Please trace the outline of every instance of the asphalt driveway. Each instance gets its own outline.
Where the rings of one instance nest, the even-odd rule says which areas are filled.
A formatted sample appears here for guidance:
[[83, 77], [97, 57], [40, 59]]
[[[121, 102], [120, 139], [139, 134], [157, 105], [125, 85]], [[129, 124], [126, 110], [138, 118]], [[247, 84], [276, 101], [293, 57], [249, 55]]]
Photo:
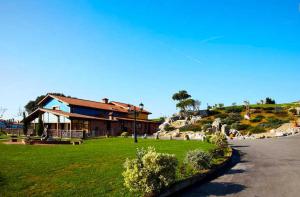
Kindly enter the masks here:
[[285, 197], [289, 196], [294, 197], [300, 196], [300, 135], [295, 136], [273, 139], [250, 140], [236, 141], [231, 141], [231, 146], [240, 151], [240, 157], [234, 159], [239, 161], [237, 164], [223, 175], [212, 181], [203, 185], [196, 185], [188, 189], [177, 195], [180, 196], [230, 196], [271, 197]]

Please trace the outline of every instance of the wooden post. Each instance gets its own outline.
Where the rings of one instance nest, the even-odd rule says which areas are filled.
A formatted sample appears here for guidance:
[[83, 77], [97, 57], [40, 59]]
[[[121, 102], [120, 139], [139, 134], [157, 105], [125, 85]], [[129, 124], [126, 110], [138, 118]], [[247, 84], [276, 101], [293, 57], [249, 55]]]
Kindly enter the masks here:
[[72, 138], [72, 121], [70, 119], [70, 130], [69, 128], [70, 132], [70, 138]]

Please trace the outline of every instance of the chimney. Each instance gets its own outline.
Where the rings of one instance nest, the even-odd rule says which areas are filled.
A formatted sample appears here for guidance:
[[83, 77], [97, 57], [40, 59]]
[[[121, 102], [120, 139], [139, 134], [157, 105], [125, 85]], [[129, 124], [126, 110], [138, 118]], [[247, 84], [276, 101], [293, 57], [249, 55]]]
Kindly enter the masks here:
[[104, 98], [102, 99], [103, 103], [107, 104], [109, 100], [108, 98]]

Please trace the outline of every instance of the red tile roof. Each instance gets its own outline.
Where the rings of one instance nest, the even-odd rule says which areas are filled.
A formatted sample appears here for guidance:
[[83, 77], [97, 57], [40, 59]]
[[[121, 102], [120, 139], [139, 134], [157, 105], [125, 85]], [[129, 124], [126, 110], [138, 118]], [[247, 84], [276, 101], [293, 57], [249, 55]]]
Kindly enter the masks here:
[[[59, 96], [48, 94], [44, 99], [39, 102], [39, 104], [45, 101], [46, 99], [46, 98], [50, 97], [54, 98], [63, 102], [71, 105], [87, 107], [92, 108], [101, 109], [111, 111], [115, 111], [119, 112], [128, 113], [127, 109], [128, 105], [130, 105], [131, 108], [135, 107], [133, 106], [135, 105], [127, 104], [119, 102], [114, 102], [106, 103], [94, 101], [86, 100], [82, 99]], [[147, 113], [149, 114], [151, 113], [143, 109], [143, 113]], [[140, 108], [136, 106], [136, 109], [139, 110]]]
[[[111, 119], [102, 118], [98, 117], [90, 116], [74, 113], [65, 112], [60, 110], [56, 110], [41, 108], [39, 108], [37, 109], [28, 116], [27, 119], [31, 120], [35, 118], [34, 114], [41, 112], [48, 112], [53, 114], [58, 115], [64, 116], [70, 118], [77, 118], [88, 119], [105, 120], [109, 120]], [[113, 121], [112, 119], [111, 121]]]
[[[133, 109], [135, 106], [136, 110], [138, 110], [139, 112], [140, 109], [141, 108], [130, 104], [123, 103], [121, 102], [111, 101], [110, 103], [114, 104], [118, 106], [122, 107], [122, 108], [127, 110], [129, 105], [130, 109]], [[142, 109], [144, 110], [141, 112], [145, 113], [152, 114], [146, 110]]]

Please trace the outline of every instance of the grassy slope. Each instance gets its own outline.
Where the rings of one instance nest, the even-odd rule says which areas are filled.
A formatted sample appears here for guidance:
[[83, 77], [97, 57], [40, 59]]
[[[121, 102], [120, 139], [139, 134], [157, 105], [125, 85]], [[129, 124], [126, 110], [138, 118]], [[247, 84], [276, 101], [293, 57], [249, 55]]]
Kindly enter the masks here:
[[[299, 107], [300, 105], [297, 103], [287, 103], [283, 104], [276, 104], [250, 105], [250, 109], [259, 108], [261, 112], [251, 114], [251, 119], [255, 118], [257, 116], [264, 116], [264, 118], [259, 122], [254, 122], [247, 120], [242, 120], [241, 119], [240, 124], [245, 124], [250, 126], [253, 127], [260, 125], [262, 123], [266, 123], [268, 118], [275, 118], [280, 120], [287, 121], [295, 119], [295, 117], [290, 113], [287, 111], [292, 107]], [[195, 126], [201, 130], [202, 125], [206, 123], [205, 122], [209, 121], [211, 122], [221, 114], [217, 114], [219, 115], [214, 115], [206, 117], [202, 119], [202, 122], [196, 123]], [[284, 113], [275, 113], [274, 110], [268, 110], [266, 109], [271, 107], [273, 108], [277, 107], [281, 107]], [[222, 109], [217, 109], [216, 111], [220, 112], [220, 113], [228, 116], [230, 114], [225, 112], [226, 111], [225, 109], [230, 107], [226, 107]], [[245, 114], [246, 113], [244, 108], [243, 111], [239, 113], [243, 118]], [[270, 128], [266, 128], [266, 130], [272, 129]], [[243, 107], [241, 106], [235, 106], [238, 107]]]
[[19, 145], [8, 145], [0, 143], [0, 194], [7, 196], [43, 196], [47, 195], [56, 196], [68, 196], [72, 195], [83, 196], [127, 196], [129, 195], [123, 184], [123, 179], [121, 175], [123, 168], [122, 164], [127, 157], [134, 157], [137, 147], [155, 146], [158, 152], [175, 153], [181, 163], [188, 150], [199, 148], [206, 150], [213, 147], [213, 145], [197, 141], [178, 141], [148, 140], [140, 140], [138, 144], [134, 144], [131, 138], [126, 139], [120, 138], [111, 138], [109, 139], [88, 140], [80, 146], [62, 145], [41, 146]]

